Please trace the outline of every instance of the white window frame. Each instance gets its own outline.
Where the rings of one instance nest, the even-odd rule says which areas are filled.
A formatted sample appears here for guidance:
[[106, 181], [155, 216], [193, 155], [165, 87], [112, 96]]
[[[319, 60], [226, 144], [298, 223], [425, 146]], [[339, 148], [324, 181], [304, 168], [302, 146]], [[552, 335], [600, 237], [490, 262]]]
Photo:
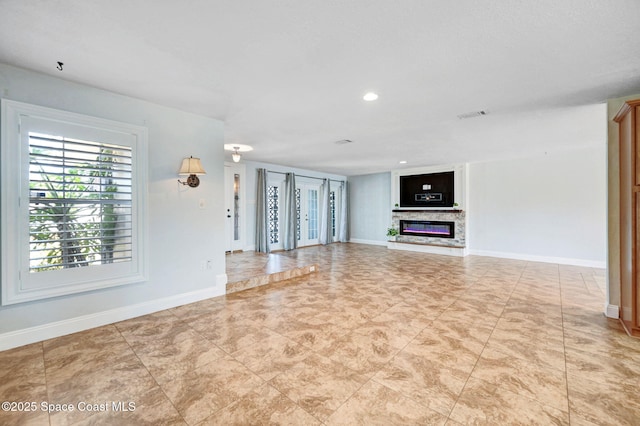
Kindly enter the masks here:
[[[147, 280], [147, 228], [147, 151], [148, 139], [146, 127], [123, 123], [25, 103], [2, 99], [1, 116], [0, 182], [2, 187], [0, 199], [2, 271], [2, 306], [128, 284]], [[130, 146], [132, 151], [132, 261], [117, 263], [34, 273], [29, 273], [29, 130], [47, 133], [47, 129], [64, 129], [66, 137], [82, 139], [89, 137], [96, 141]]]

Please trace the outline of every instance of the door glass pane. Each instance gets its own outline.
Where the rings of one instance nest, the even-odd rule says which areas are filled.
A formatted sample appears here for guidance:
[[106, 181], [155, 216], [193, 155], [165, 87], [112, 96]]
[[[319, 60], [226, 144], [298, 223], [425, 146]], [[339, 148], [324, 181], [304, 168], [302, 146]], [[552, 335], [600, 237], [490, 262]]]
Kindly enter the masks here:
[[336, 233], [336, 212], [335, 195], [335, 191], [331, 191], [330, 194], [330, 208], [331, 222], [332, 236], [335, 237]]
[[239, 202], [240, 180], [240, 174], [234, 174], [234, 184], [233, 188], [234, 194], [234, 227], [233, 225], [234, 233], [234, 240], [236, 241], [240, 239], [239, 232], [239, 213], [240, 207]]
[[296, 188], [295, 192], [296, 202], [296, 230], [297, 240], [300, 241], [301, 239], [301, 192], [300, 188]]
[[318, 238], [318, 190], [314, 190], [310, 189], [308, 192], [308, 239], [312, 240]]
[[279, 202], [278, 198], [279, 192], [279, 186], [268, 186], [268, 214], [269, 232], [270, 244], [277, 244], [279, 241]]

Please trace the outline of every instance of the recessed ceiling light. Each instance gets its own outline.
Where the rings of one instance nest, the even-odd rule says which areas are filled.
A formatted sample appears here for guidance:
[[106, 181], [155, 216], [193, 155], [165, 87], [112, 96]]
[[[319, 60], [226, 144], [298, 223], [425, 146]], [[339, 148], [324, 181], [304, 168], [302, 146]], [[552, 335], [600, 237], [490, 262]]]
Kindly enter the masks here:
[[376, 93], [372, 92], [367, 92], [363, 97], [364, 100], [367, 101], [373, 101], [377, 99], [378, 99], [378, 95]]
[[407, 161], [406, 160], [403, 160], [399, 161], [399, 164], [407, 164]]

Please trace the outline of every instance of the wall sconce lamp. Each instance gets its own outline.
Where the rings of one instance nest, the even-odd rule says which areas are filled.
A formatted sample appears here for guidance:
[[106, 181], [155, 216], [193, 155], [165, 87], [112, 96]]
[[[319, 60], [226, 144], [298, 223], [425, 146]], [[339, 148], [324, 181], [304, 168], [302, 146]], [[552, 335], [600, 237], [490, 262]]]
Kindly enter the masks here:
[[254, 150], [251, 146], [242, 144], [232, 143], [230, 144], [225, 144], [224, 149], [228, 151], [232, 151], [231, 155], [233, 162], [238, 163], [241, 159], [241, 152], [246, 152]]
[[191, 156], [191, 157], [183, 159], [178, 175], [188, 175], [187, 182], [177, 181], [183, 185], [187, 185], [193, 188], [198, 187], [200, 182], [198, 175], [202, 175], [206, 174], [206, 173], [202, 166], [199, 158], [195, 158]]

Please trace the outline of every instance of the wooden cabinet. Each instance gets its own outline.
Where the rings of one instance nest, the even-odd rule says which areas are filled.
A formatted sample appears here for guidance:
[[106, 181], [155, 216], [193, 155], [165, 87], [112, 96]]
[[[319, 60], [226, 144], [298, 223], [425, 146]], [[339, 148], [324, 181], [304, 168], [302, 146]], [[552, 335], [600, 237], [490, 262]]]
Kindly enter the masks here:
[[640, 281], [638, 277], [640, 270], [640, 259], [638, 255], [638, 249], [640, 242], [640, 99], [626, 102], [613, 120], [618, 123], [619, 129], [620, 168], [620, 262], [620, 318], [625, 328], [629, 334], [640, 337]]

